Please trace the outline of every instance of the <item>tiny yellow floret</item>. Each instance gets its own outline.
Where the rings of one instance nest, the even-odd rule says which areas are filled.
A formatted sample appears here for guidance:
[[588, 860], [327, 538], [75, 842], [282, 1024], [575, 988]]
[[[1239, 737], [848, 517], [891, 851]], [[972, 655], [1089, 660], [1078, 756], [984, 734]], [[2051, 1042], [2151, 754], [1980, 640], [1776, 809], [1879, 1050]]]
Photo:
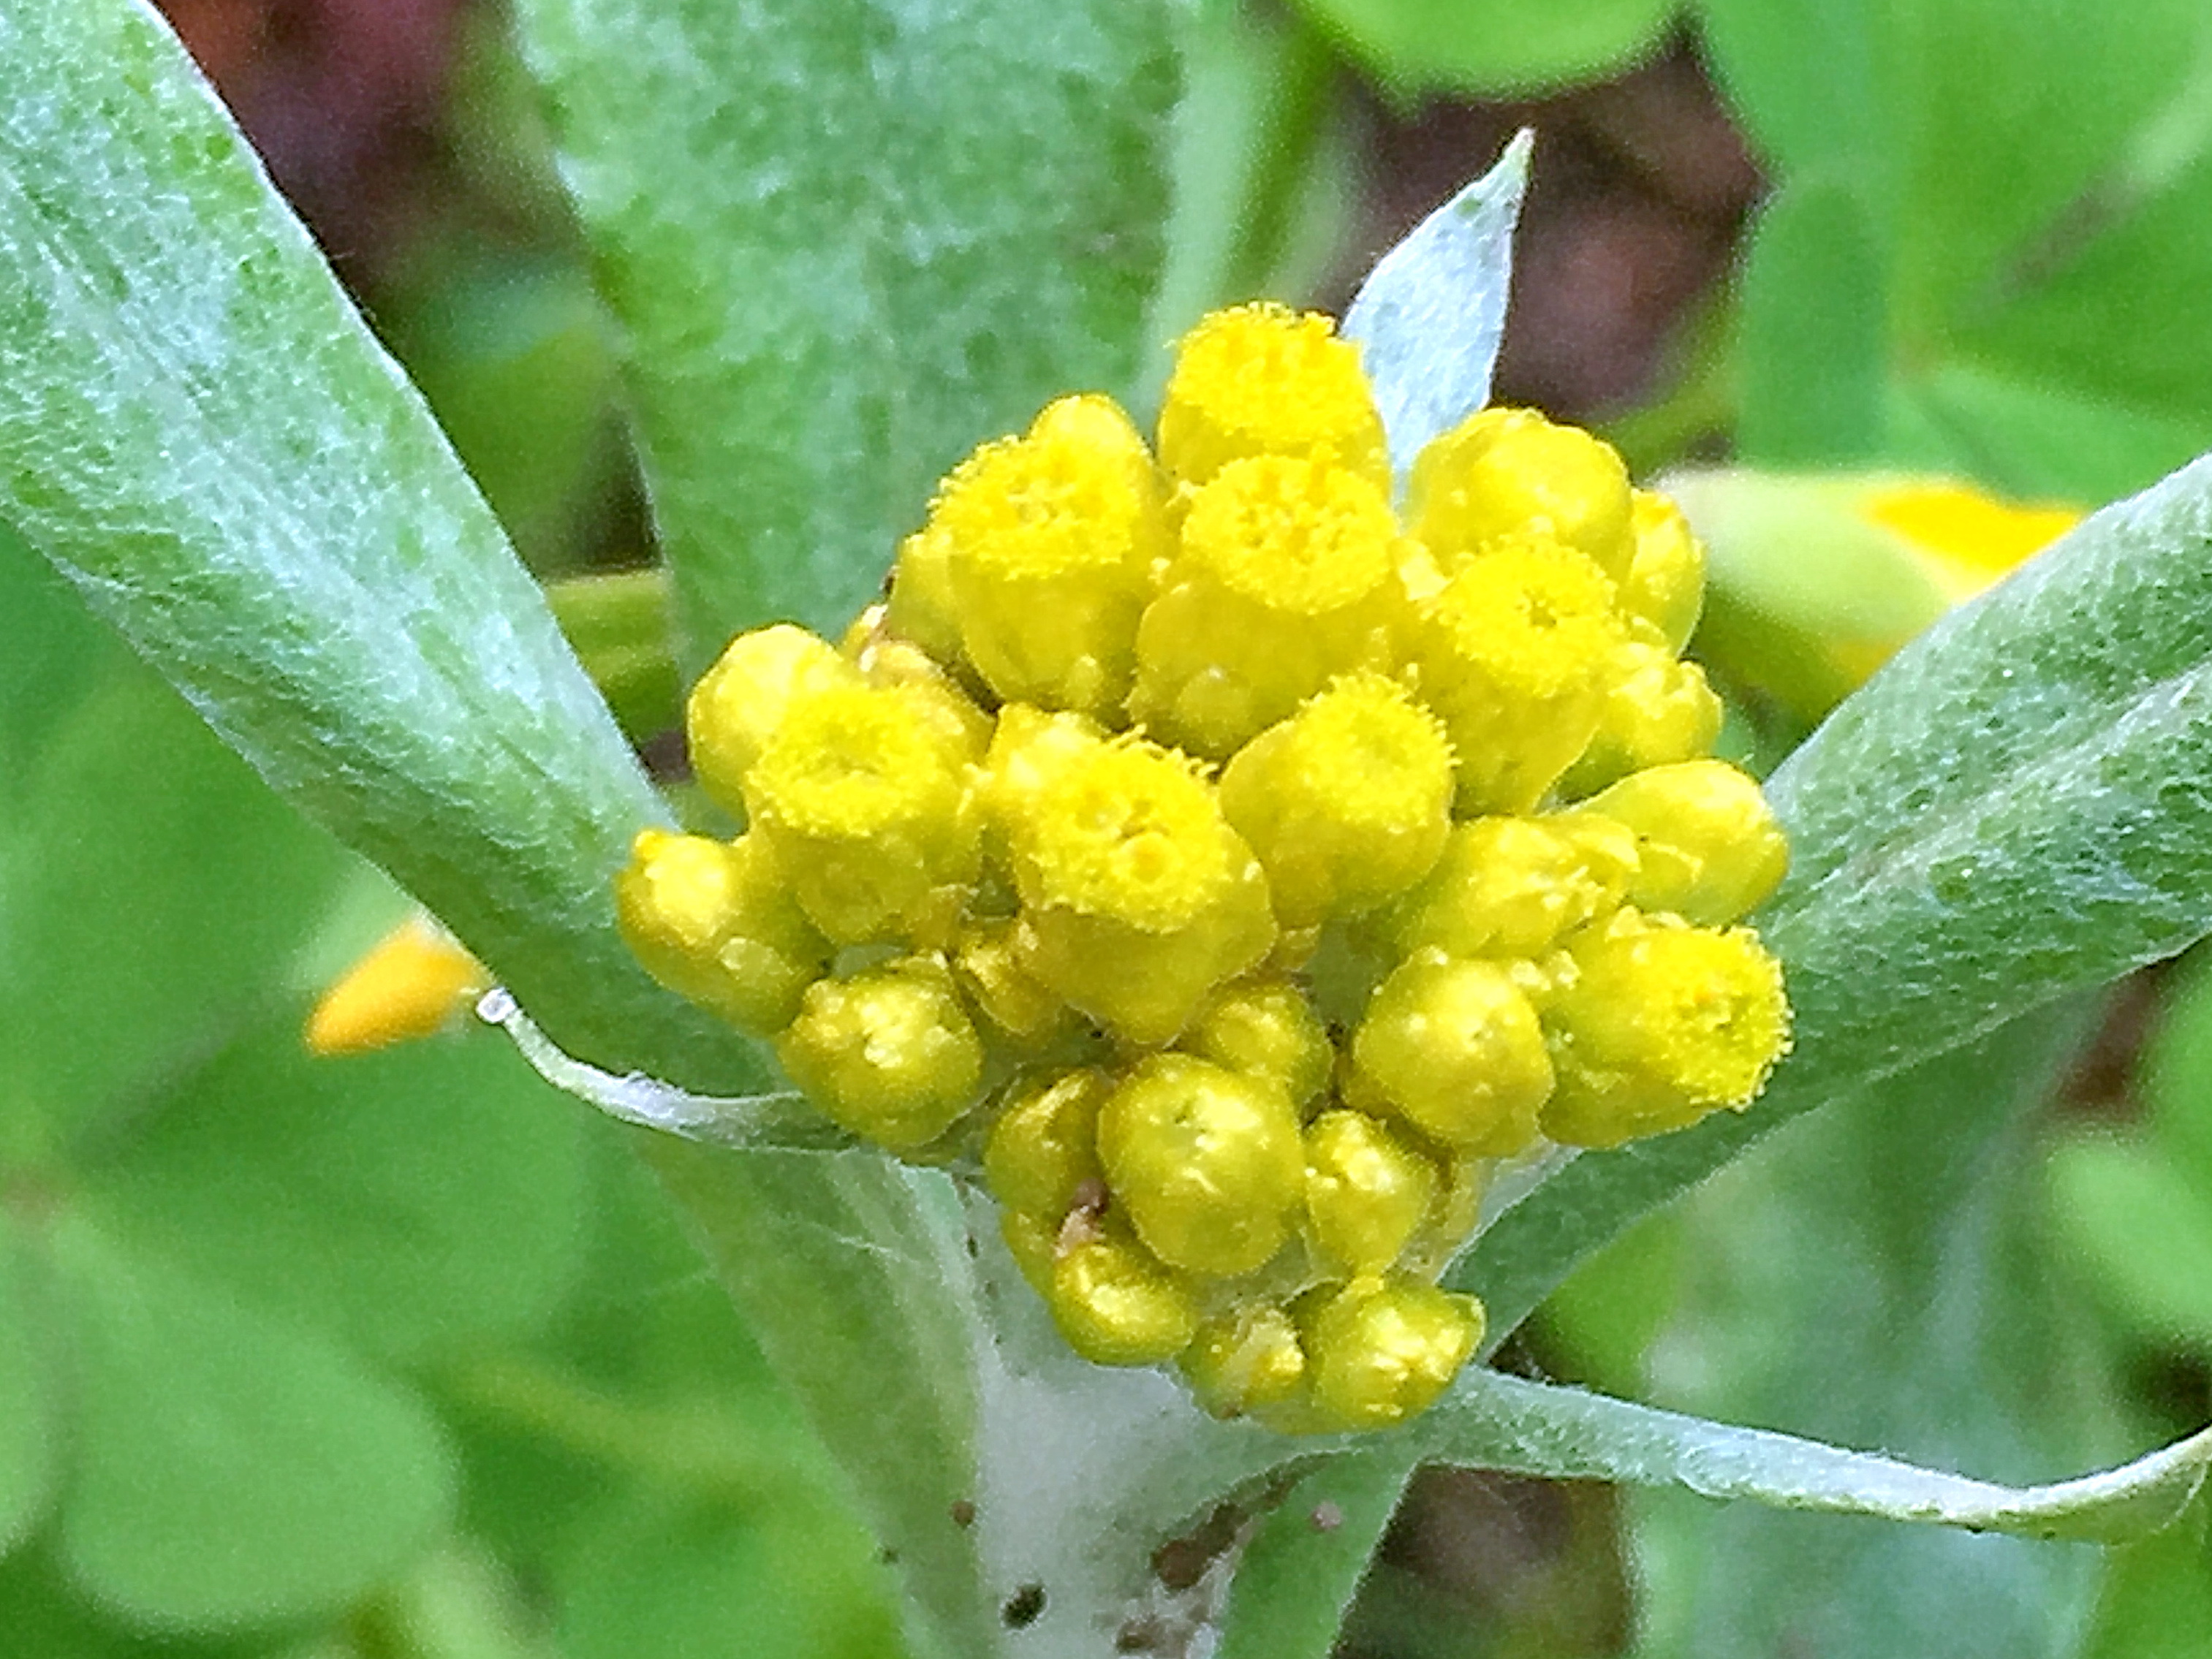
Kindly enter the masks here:
[[1672, 912], [1693, 923], [1716, 925], [1738, 921], [1761, 903], [1780, 883], [1788, 867], [1787, 840], [1756, 781], [1725, 762], [1702, 760], [1637, 771], [1584, 804], [1589, 813], [1620, 823], [1638, 837], [1638, 870], [1627, 896], [1643, 911]]
[[1626, 910], [1569, 944], [1577, 973], [1546, 1008], [1554, 1030], [1558, 1085], [1541, 1115], [1544, 1133], [1564, 1143], [1599, 1147], [1686, 1127], [1717, 1109], [1747, 1107], [1788, 1045], [1789, 1016], [1778, 965], [1747, 929], [1705, 929]]
[[1197, 1309], [1189, 1291], [1170, 1272], [1131, 1242], [1109, 1237], [1082, 1243], [1060, 1255], [1053, 1269], [1049, 1304], [1056, 1325], [1073, 1351], [1099, 1364], [1139, 1365], [1170, 1359], [1188, 1347], [1197, 1328]]
[[1178, 1363], [1203, 1408], [1217, 1418], [1231, 1418], [1292, 1398], [1305, 1381], [1306, 1361], [1299, 1334], [1290, 1313], [1278, 1305], [1262, 1301], [1206, 1321]]
[[1485, 1322], [1480, 1303], [1425, 1283], [1356, 1279], [1309, 1312], [1304, 1322], [1313, 1403], [1339, 1427], [1366, 1430], [1392, 1425], [1425, 1411], [1457, 1374], [1480, 1340]]
[[1213, 759], [1225, 757], [1257, 732], [1288, 715], [1335, 675], [1389, 664], [1405, 622], [1406, 601], [1396, 580], [1399, 538], [1385, 495], [1368, 480], [1323, 461], [1264, 456], [1233, 463], [1192, 497], [1166, 587], [1145, 611], [1137, 633], [1138, 677], [1128, 702], [1129, 717], [1165, 740]]
[[1178, 481], [1203, 484], [1233, 460], [1264, 454], [1322, 457], [1387, 489], [1390, 477], [1382, 423], [1353, 344], [1337, 337], [1333, 319], [1317, 313], [1297, 313], [1278, 305], [1261, 303], [1235, 307], [1207, 316], [1181, 341], [1161, 413], [1158, 447], [1162, 464]]
[[858, 685], [827, 690], [796, 701], [745, 779], [745, 802], [757, 830], [772, 843], [806, 915], [830, 939], [842, 945], [914, 939], [933, 945], [947, 939], [977, 858], [964, 759], [908, 698], [894, 689]]
[[687, 701], [686, 729], [691, 765], [702, 786], [726, 811], [744, 813], [744, 781], [794, 702], [823, 690], [859, 684], [859, 672], [828, 643], [793, 624], [777, 624], [738, 635], [694, 689]]
[[1455, 824], [1434, 872], [1391, 915], [1394, 940], [1407, 954], [1430, 948], [1456, 957], [1510, 960], [1540, 957], [1571, 932], [1609, 914], [1624, 901], [1639, 867], [1634, 834], [1610, 819], [1576, 811], [1531, 817], [1485, 817]]
[[771, 1036], [791, 1020], [806, 988], [826, 970], [832, 947], [795, 903], [787, 877], [767, 843], [755, 833], [729, 842], [648, 829], [635, 836], [630, 863], [616, 880], [617, 921], [632, 951], [657, 981], [756, 1036]]
[[1483, 410], [1430, 443], [1416, 460], [1408, 489], [1407, 519], [1413, 532], [1449, 571], [1504, 539], [1539, 533], [1585, 555], [1612, 580], [1627, 579], [1635, 548], [1631, 488], [1625, 466], [1612, 447], [1580, 428], [1553, 424], [1532, 410], [1500, 408]]
[[1316, 1249], [1332, 1263], [1352, 1273], [1381, 1272], [1396, 1261], [1431, 1208], [1440, 1184], [1437, 1165], [1389, 1127], [1355, 1109], [1323, 1112], [1306, 1130], [1305, 1212], [1309, 1233]]
[[1441, 723], [1395, 681], [1370, 674], [1338, 681], [1288, 720], [1261, 733], [1234, 757], [1221, 778], [1219, 793], [1224, 814], [1253, 848], [1267, 872], [1279, 918], [1286, 927], [1304, 927], [1367, 911], [1405, 891], [1425, 877], [1444, 848], [1455, 786], [1453, 753]]
[[1138, 618], [1166, 542], [1161, 489], [1140, 438], [1115, 405], [1103, 398], [1076, 398], [1048, 406], [1024, 436], [984, 447], [954, 471], [932, 509], [931, 540], [918, 553], [932, 556], [941, 548], [966, 658], [1000, 697], [1101, 716], [1117, 709], [1132, 682]]
[[1579, 756], [1596, 732], [1605, 707], [1604, 673], [1622, 642], [1613, 584], [1587, 556], [1545, 537], [1528, 537], [1499, 543], [1468, 564], [1419, 609], [1413, 655], [1419, 695], [1443, 722], [1457, 758], [1458, 804], [1464, 812], [1529, 811]]

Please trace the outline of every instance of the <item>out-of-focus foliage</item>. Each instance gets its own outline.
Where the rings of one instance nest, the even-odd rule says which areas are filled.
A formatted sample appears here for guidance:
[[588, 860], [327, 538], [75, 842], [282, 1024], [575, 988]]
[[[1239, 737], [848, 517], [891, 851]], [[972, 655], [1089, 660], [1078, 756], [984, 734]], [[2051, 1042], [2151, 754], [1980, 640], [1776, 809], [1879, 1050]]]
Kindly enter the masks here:
[[[538, 3], [522, 9], [595, 255], [570, 226], [528, 77], [494, 31], [478, 31], [457, 99], [467, 199], [391, 277], [376, 315], [509, 534], [541, 576], [645, 558], [645, 510], [620, 416], [641, 411], [647, 481], [693, 655], [759, 606], [836, 615], [866, 590], [944, 461], [1069, 384], [1142, 384], [1163, 342], [1206, 305], [1319, 281], [1352, 215], [1340, 76], [1367, 73], [1393, 97], [1564, 89], [1692, 40], [1771, 176], [1739, 280], [1680, 395], [1731, 412], [1734, 453], [1766, 465], [1930, 469], [2084, 507], [2149, 482], [2212, 441], [2212, 21], [2191, 0], [1700, 0], [1316, 1], [1261, 15], [1217, 0], [1183, 17], [1176, 149], [1166, 147], [1176, 57], [1152, 7], [956, 6], [937, 33], [890, 31], [870, 8], [788, 8], [771, 37], [744, 34], [738, 7]], [[361, 1060], [308, 1061], [295, 1040], [309, 994], [401, 912], [399, 898], [282, 805], [0, 529], [0, 1649], [42, 1658], [593, 1659], [638, 1653], [872, 1656], [901, 1650], [891, 1587], [834, 1470], [619, 1133], [544, 1089], [481, 1032]], [[2079, 1024], [2011, 1030], [1808, 1121], [1571, 1280], [1530, 1340], [1545, 1364], [1613, 1390], [2028, 1480], [2069, 1472], [2202, 1418], [2212, 1257], [2212, 988], [2179, 977], [2121, 1121], [2051, 1128]], [[1601, 1616], [1623, 1539], [1638, 1562], [1639, 1656], [1923, 1650], [2194, 1655], [2212, 1611], [2212, 1567], [2190, 1525], [2108, 1555], [1668, 1499], [1577, 1510], [1571, 1537], [1476, 1625], [1390, 1567], [1352, 1629], [1387, 1653], [1621, 1651]], [[1231, 1599], [1227, 1653], [1323, 1654], [1402, 1472], [1344, 1464], [1267, 1519]], [[675, 654], [665, 575], [585, 576], [555, 607], [632, 736], [669, 724]], [[761, 1340], [788, 1369], [811, 1328], [774, 1310], [807, 1282], [808, 1176], [784, 1184], [790, 1259], [747, 1274]], [[477, 559], [498, 543], [447, 462], [403, 475], [452, 509]], [[263, 415], [310, 385], [309, 354], [269, 333]], [[282, 548], [266, 498], [214, 542], [239, 565]], [[428, 424], [360, 382], [370, 435], [424, 447]], [[964, 1548], [933, 1486], [893, 1494], [951, 1558]], [[1744, 658], [1743, 730], [1771, 734], [1771, 676]], [[909, 1199], [866, 1174], [833, 1194], [848, 1210]], [[350, 476], [359, 456], [301, 455], [292, 477]], [[14, 78], [16, 129], [58, 111]], [[161, 163], [206, 178], [216, 151], [179, 145]], [[112, 410], [85, 408], [84, 444], [113, 436]], [[1814, 605], [1807, 636], [1832, 647], [1845, 630]], [[40, 8], [0, 4], [3, 40]]]

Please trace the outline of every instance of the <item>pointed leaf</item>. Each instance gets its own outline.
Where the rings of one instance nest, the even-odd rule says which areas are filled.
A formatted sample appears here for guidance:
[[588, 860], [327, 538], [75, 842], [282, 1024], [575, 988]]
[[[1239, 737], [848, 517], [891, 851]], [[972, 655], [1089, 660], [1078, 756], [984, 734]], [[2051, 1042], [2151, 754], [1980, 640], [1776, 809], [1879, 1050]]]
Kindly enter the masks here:
[[675, 574], [684, 647], [696, 669], [738, 629], [783, 617], [835, 636], [878, 586], [899, 538], [917, 526], [936, 479], [975, 443], [1024, 425], [1048, 399], [1072, 390], [1125, 391], [1143, 364], [1142, 324], [1163, 254], [1165, 124], [1175, 87], [1167, 6], [1159, 0], [982, 0], [896, 9], [852, 0], [764, 8], [712, 0], [526, 0], [515, 9], [526, 56], [548, 92], [564, 173], [594, 249], [600, 290], [623, 330], [631, 403], [659, 538]]
[[2050, 1485], [2009, 1487], [1771, 1431], [1736, 1427], [1484, 1370], [1468, 1372], [1439, 1404], [1405, 1431], [1426, 1456], [1474, 1467], [1554, 1479], [1607, 1480], [1643, 1486], [1680, 1486], [1710, 1498], [1753, 1500], [1782, 1509], [1859, 1515], [2034, 1537], [2112, 1542], [2148, 1534], [2172, 1522], [2199, 1491], [2212, 1458], [2212, 1428], [2112, 1470]]
[[726, 1077], [737, 1046], [648, 982], [615, 937], [607, 881], [635, 830], [664, 813], [529, 580], [416, 394], [378, 347], [182, 51], [149, 9], [123, 0], [0, 11], [0, 512], [153, 660], [273, 785], [410, 887], [575, 1046], [605, 1055], [652, 1052], [662, 1067]]
[[1422, 447], [1486, 404], [1505, 317], [1511, 269], [1511, 240], [1527, 183], [1534, 136], [1524, 129], [1491, 170], [1432, 214], [1377, 262], [1346, 312], [1343, 332], [1362, 345], [1364, 363], [1376, 392], [1395, 471], [1402, 483]]

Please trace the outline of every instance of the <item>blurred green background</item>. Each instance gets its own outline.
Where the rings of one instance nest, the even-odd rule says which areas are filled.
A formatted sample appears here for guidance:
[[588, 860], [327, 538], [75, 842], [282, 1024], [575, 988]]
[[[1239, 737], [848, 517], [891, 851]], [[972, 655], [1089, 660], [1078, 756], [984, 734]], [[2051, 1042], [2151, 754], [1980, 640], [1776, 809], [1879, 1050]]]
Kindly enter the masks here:
[[[893, 1655], [900, 1649], [879, 1567], [828, 1468], [619, 1131], [538, 1082], [497, 1038], [469, 1031], [360, 1058], [310, 1059], [298, 1036], [316, 992], [406, 912], [401, 896], [278, 803], [15, 541], [0, 538], [0, 1651], [28, 1656], [295, 1656], [324, 1659]], [[1687, 462], [1937, 471], [2018, 499], [2102, 502], [2212, 447], [2212, 13], [2195, 0], [1306, 0], [1296, 6], [1200, 0], [1188, 8], [1170, 273], [1153, 312], [1163, 343], [1210, 305], [1261, 294], [1339, 307], [1366, 263], [1531, 124], [1540, 137], [1498, 395], [1601, 425], [1646, 477]], [[1796, 1126], [1578, 1275], [1506, 1352], [1515, 1368], [2018, 1480], [2064, 1474], [2203, 1423], [2212, 1403], [2212, 969], [2185, 961]], [[495, 7], [453, 0], [175, 0], [167, 8], [475, 472], [640, 744], [672, 780], [675, 681], [653, 578], [650, 540], [609, 345], [532, 99]], [[2197, 1655], [2212, 1644], [2212, 1567], [2197, 1524], [2109, 1554], [1445, 1472], [1416, 1481], [1346, 1632], [1347, 1656]], [[1772, 759], [1802, 732], [1802, 715], [1714, 639], [1744, 754]]]

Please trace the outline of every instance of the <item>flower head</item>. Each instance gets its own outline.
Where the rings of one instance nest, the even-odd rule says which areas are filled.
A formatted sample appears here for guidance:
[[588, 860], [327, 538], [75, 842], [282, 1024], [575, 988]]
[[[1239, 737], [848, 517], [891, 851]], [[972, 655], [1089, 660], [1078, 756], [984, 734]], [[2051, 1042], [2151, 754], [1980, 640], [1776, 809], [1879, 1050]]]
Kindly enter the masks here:
[[1638, 491], [1601, 441], [1524, 410], [1485, 410], [1429, 445], [1396, 511], [1380, 423], [1355, 350], [1326, 319], [1258, 305], [1209, 317], [1183, 342], [1152, 452], [1107, 399], [1069, 398], [957, 467], [898, 556], [890, 596], [836, 647], [781, 625], [739, 638], [691, 698], [690, 740], [708, 787], [749, 825], [735, 843], [647, 834], [618, 884], [624, 930], [663, 981], [775, 1042], [793, 1079], [842, 1126], [902, 1156], [981, 1165], [1012, 1256], [1075, 1351], [1103, 1364], [1177, 1364], [1206, 1410], [1299, 1431], [1389, 1427], [1425, 1408], [1475, 1349], [1482, 1309], [1435, 1282], [1471, 1233], [1490, 1166], [1543, 1142], [1607, 1146], [1748, 1103], [1788, 1042], [1779, 969], [1741, 921], [1779, 880], [1787, 849], [1755, 782], [1710, 757], [1719, 705], [1680, 651], [1702, 603], [1703, 552], [1671, 503]]

